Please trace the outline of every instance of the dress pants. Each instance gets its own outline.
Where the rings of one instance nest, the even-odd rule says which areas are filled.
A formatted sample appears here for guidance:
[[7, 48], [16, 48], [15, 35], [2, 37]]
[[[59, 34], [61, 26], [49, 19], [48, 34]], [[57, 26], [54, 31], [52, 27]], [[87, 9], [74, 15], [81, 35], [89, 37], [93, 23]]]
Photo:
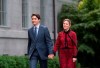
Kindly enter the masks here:
[[47, 60], [42, 60], [39, 55], [37, 50], [35, 49], [32, 56], [30, 60], [30, 68], [37, 68], [37, 64], [39, 60], [40, 68], [47, 68]]

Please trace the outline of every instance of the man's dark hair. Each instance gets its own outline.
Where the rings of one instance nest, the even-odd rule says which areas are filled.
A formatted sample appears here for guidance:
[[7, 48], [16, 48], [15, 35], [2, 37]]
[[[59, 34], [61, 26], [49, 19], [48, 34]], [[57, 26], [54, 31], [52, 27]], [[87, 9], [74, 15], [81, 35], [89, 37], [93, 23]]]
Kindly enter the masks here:
[[39, 14], [33, 14], [32, 13], [31, 18], [34, 16], [35, 16], [39, 19], [41, 19]]

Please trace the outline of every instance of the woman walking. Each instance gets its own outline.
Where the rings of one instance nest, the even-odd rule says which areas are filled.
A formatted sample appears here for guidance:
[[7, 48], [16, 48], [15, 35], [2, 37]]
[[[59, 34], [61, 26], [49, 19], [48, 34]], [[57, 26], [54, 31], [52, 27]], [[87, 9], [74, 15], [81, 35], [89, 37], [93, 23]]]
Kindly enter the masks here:
[[63, 22], [63, 30], [62, 31], [58, 33], [58, 36], [55, 44], [53, 50], [55, 54], [58, 49], [59, 60], [60, 64], [60, 68], [76, 68], [77, 53], [78, 52], [77, 47], [77, 37], [75, 32], [70, 29], [71, 25], [71, 21], [68, 19], [64, 19]]

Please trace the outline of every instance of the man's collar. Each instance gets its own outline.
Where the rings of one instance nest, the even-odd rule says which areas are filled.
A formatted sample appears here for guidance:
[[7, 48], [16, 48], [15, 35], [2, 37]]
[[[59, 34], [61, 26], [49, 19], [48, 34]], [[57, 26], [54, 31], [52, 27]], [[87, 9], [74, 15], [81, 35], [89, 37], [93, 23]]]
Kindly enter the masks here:
[[35, 26], [33, 24], [33, 27], [35, 27], [39, 28], [40, 24], [39, 22], [39, 24]]

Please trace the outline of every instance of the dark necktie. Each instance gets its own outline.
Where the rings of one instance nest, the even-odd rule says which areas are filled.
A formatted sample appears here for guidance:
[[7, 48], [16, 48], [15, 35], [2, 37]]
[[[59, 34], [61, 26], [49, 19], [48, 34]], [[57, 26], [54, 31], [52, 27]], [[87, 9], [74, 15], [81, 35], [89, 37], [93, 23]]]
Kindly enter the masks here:
[[37, 32], [37, 27], [34, 27], [34, 37], [36, 40]]

